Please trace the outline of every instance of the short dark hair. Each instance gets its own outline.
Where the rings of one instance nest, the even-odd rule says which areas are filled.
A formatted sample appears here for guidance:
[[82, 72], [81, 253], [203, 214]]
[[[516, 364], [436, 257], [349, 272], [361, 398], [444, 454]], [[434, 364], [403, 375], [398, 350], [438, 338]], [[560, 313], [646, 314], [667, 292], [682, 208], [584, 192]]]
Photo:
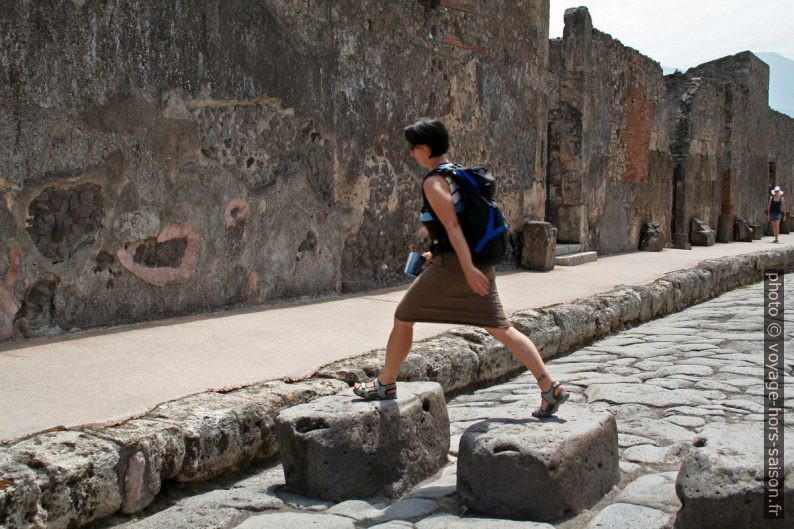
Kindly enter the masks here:
[[446, 153], [449, 147], [449, 135], [447, 129], [440, 120], [425, 118], [405, 127], [404, 131], [406, 139], [411, 146], [421, 145], [425, 145], [429, 146], [433, 157], [440, 156]]

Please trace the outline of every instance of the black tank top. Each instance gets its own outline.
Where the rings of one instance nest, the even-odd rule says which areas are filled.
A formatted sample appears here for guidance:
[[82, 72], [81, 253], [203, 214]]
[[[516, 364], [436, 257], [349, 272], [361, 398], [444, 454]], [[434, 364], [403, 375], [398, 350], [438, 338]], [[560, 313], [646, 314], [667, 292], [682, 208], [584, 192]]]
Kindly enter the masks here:
[[779, 213], [781, 212], [781, 208], [782, 198], [780, 198], [776, 200], [772, 198], [770, 210], [770, 213]]
[[443, 176], [450, 185], [450, 189], [457, 211], [459, 207], [460, 196], [457, 192], [457, 185], [452, 178], [451, 174], [458, 165], [451, 163], [443, 163], [438, 166], [426, 174], [422, 181], [422, 196], [423, 200], [422, 207], [420, 214], [420, 220], [427, 230], [431, 241], [430, 250], [433, 255], [438, 255], [442, 253], [454, 251], [444, 227], [433, 210], [428, 201], [423, 188], [424, 181], [429, 177], [435, 174]]

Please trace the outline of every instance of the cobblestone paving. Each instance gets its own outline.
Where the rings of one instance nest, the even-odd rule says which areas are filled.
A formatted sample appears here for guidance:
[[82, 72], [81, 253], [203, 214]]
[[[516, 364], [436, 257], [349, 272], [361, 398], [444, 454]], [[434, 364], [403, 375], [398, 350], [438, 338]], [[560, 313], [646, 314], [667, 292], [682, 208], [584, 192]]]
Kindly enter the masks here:
[[[573, 396], [566, 406], [576, 405], [609, 410], [617, 417], [621, 455], [621, 483], [597, 504], [573, 518], [550, 524], [487, 519], [468, 514], [455, 498], [457, 446], [463, 431], [480, 420], [498, 418], [526, 418], [539, 402], [539, 391], [528, 372], [507, 382], [456, 397], [448, 403], [451, 426], [451, 448], [448, 466], [398, 502], [350, 500], [336, 505], [282, 493], [283, 477], [281, 466], [263, 469], [242, 479], [206, 484], [204, 494], [192, 489], [165, 491], [170, 506], [136, 520], [116, 518], [101, 527], [148, 528], [301, 528], [305, 527], [397, 529], [475, 528], [648, 529], [670, 527], [680, 505], [673, 489], [679, 464], [702, 426], [746, 422], [763, 427], [763, 286], [762, 282], [607, 338], [549, 363], [553, 376], [563, 381]], [[786, 357], [785, 402], [787, 435], [794, 435], [794, 354], [792, 350], [794, 331], [794, 309], [786, 309]], [[794, 280], [785, 282], [786, 290], [794, 290]]]

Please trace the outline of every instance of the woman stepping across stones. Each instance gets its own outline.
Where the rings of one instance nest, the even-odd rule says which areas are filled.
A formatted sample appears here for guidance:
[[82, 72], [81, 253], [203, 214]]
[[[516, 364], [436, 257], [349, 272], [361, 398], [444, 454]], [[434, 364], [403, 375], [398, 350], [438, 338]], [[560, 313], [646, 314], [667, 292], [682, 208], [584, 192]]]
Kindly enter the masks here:
[[423, 119], [405, 128], [405, 136], [411, 148], [411, 155], [420, 165], [429, 171], [422, 181], [423, 199], [423, 212], [421, 219], [431, 238], [431, 251], [424, 253], [425, 268], [413, 283], [396, 309], [393, 327], [387, 343], [385, 363], [378, 377], [365, 383], [356, 383], [353, 388], [354, 393], [364, 399], [394, 399], [397, 395], [396, 381], [399, 370], [411, 348], [414, 322], [430, 322], [472, 325], [482, 327], [510, 350], [521, 363], [534, 375], [541, 390], [541, 405], [531, 415], [540, 418], [551, 417], [570, 396], [565, 388], [551, 377], [534, 343], [511, 325], [503, 310], [495, 283], [495, 269], [493, 265], [475, 265], [456, 213], [457, 194], [444, 174], [453, 166], [446, 156], [449, 145], [448, 131], [440, 120]]

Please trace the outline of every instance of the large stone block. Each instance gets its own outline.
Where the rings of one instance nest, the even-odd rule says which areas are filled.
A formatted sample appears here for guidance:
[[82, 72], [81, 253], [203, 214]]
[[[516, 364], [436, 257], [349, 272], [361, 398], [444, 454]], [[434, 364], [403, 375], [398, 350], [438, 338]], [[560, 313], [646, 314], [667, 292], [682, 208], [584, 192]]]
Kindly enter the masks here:
[[725, 243], [732, 242], [734, 233], [734, 219], [733, 215], [720, 215], [718, 219], [718, 224], [716, 242]]
[[561, 335], [559, 349], [560, 352], [565, 352], [582, 343], [595, 337], [596, 329], [595, 316], [592, 311], [591, 308], [577, 303], [561, 303], [543, 309], [543, 311], [552, 315], [557, 326], [561, 331]]
[[522, 240], [522, 250], [520, 258], [520, 262], [522, 267], [532, 270], [547, 271], [554, 268], [556, 255], [556, 234], [557, 230], [548, 222], [533, 221], [528, 221], [522, 224], [521, 234]]
[[572, 515], [592, 506], [602, 498], [620, 480], [619, 457], [616, 422], [614, 416], [608, 412], [596, 412], [586, 407], [567, 406], [562, 408], [555, 419], [541, 421], [532, 419], [517, 421], [483, 421], [472, 426], [462, 436], [459, 450], [457, 491], [461, 501], [475, 511], [496, 517], [542, 521], [555, 520]]
[[[36, 520], [38, 524], [32, 526], [59, 529], [84, 526], [113, 514], [121, 507], [122, 501], [120, 482], [118, 474], [119, 453], [116, 444], [88, 435], [82, 432], [64, 431], [38, 435], [10, 446], [6, 458], [14, 463], [15, 488], [21, 497], [16, 499], [14, 494], [0, 497], [0, 506], [4, 500], [7, 507], [16, 511], [3, 511], [9, 527], [13, 527], [22, 512], [30, 516], [29, 524]], [[18, 465], [26, 467], [33, 471], [32, 475]]]
[[660, 226], [658, 223], [646, 222], [643, 226], [641, 234], [640, 251], [661, 251], [665, 245], [665, 240]]
[[334, 501], [383, 495], [395, 497], [405, 493], [413, 485], [431, 476], [446, 463], [449, 446], [449, 422], [443, 390], [439, 384], [430, 382], [398, 384], [398, 399], [386, 401], [365, 401], [357, 397], [349, 390], [284, 410], [276, 417], [276, 434], [283, 464], [287, 489], [305, 496]]
[[37, 483], [36, 476], [32, 469], [14, 460], [13, 455], [4, 449], [0, 454], [0, 527], [7, 529], [21, 529], [37, 523], [43, 526], [38, 507], [41, 491]]
[[735, 220], [735, 237], [737, 241], [746, 242], [752, 242], [754, 233], [753, 229], [747, 221], [743, 219], [737, 217]]
[[182, 467], [185, 454], [185, 445], [182, 431], [177, 425], [164, 422], [137, 419], [102, 430], [85, 430], [90, 434], [111, 441], [120, 447], [119, 474], [122, 478], [123, 501], [121, 510], [125, 513], [137, 512], [148, 506], [160, 491], [162, 480], [174, 477]]
[[274, 432], [274, 416], [288, 405], [303, 403], [319, 395], [333, 394], [345, 386], [342, 382], [330, 380], [308, 380], [294, 385], [278, 381], [259, 384], [224, 394], [211, 392], [199, 394], [158, 406], [146, 418], [151, 420], [178, 425], [184, 446], [184, 456], [181, 467], [172, 478], [177, 481], [189, 482], [208, 479], [256, 460], [261, 460], [275, 455], [277, 448]]
[[690, 243], [694, 246], [710, 246], [715, 244], [716, 238], [716, 231], [709, 228], [707, 224], [697, 219], [691, 219], [690, 236]]
[[[763, 526], [766, 503], [764, 496], [764, 453], [763, 430], [755, 426], [740, 424], [720, 424], [704, 426], [697, 444], [682, 461], [676, 483], [676, 493], [681, 501], [675, 525], [676, 529], [743, 529]], [[784, 469], [785, 477], [783, 500], [785, 507], [782, 517], [789, 520], [794, 519], [794, 462], [787, 460]], [[787, 435], [786, 450], [790, 452], [794, 447]], [[771, 519], [769, 527], [773, 527]]]

